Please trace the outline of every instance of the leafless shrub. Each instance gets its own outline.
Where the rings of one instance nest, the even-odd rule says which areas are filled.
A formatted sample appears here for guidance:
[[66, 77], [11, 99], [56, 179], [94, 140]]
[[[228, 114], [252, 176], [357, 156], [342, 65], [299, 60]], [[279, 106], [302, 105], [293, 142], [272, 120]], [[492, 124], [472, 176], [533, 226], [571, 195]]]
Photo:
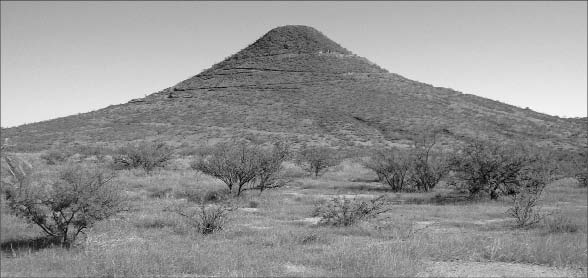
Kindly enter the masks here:
[[409, 178], [409, 184], [418, 190], [427, 192], [434, 188], [447, 173], [446, 167], [441, 159], [437, 158], [433, 160], [428, 156], [420, 156], [416, 157], [412, 165]]
[[7, 163], [12, 171], [11, 174], [14, 181], [4, 188], [4, 192], [8, 206], [13, 213], [30, 221], [38, 226], [49, 236], [55, 238], [60, 238], [63, 246], [68, 247], [73, 243], [78, 235], [95, 223], [124, 210], [124, 199], [118, 190], [109, 184], [114, 176], [98, 168], [91, 168], [87, 169], [80, 166], [66, 166], [57, 173], [55, 177], [44, 177], [36, 176], [31, 172], [22, 172], [13, 166], [15, 162], [11, 161]]
[[385, 207], [386, 203], [384, 195], [379, 197], [368, 201], [363, 201], [341, 197], [337, 197], [316, 206], [314, 216], [322, 217], [318, 224], [337, 226], [349, 226], [366, 219], [371, 218], [390, 210]]
[[227, 222], [229, 213], [235, 209], [224, 205], [210, 205], [208, 206], [202, 203], [196, 208], [184, 207], [180, 206], [172, 208], [167, 208], [166, 210], [174, 213], [182, 217], [187, 220], [187, 224], [194, 228], [199, 233], [205, 235], [211, 234], [222, 230]]
[[432, 132], [426, 133], [424, 132], [412, 139], [414, 143], [410, 148], [404, 150], [400, 149], [396, 149], [380, 150], [373, 153], [368, 160], [364, 162], [364, 167], [370, 169], [376, 173], [380, 182], [388, 185], [396, 192], [406, 190], [428, 191], [435, 187], [440, 180], [444, 177], [447, 171], [443, 157], [441, 153], [433, 151], [436, 141], [436, 132]]
[[258, 190], [262, 191], [269, 188], [275, 188], [284, 185], [285, 181], [279, 178], [279, 173], [282, 168], [281, 164], [288, 156], [288, 149], [282, 144], [275, 144], [271, 150], [265, 150], [257, 145], [250, 145], [243, 143], [222, 143], [213, 147], [205, 158], [193, 162], [190, 166], [194, 169], [217, 178], [224, 182], [227, 186], [230, 192], [238, 196], [244, 191], [249, 190]]
[[297, 156], [295, 162], [299, 166], [304, 170], [311, 173], [316, 177], [322, 174], [329, 168], [335, 166], [339, 163], [335, 156], [334, 151], [329, 148], [325, 147], [305, 147]]
[[518, 172], [516, 176], [513, 190], [516, 191], [511, 195], [512, 201], [512, 207], [505, 211], [507, 215], [515, 219], [517, 227], [522, 228], [528, 227], [537, 223], [543, 219], [544, 215], [540, 213], [540, 209], [539, 204], [542, 192], [543, 192], [545, 187], [551, 179], [552, 175], [551, 170], [538, 162], [526, 166]]
[[389, 185], [394, 192], [402, 191], [407, 184], [409, 171], [412, 165], [412, 159], [409, 153], [396, 149], [390, 149], [392, 150], [376, 151], [364, 164], [365, 167], [372, 170], [377, 174], [379, 181], [388, 185]]
[[215, 203], [224, 202], [229, 200], [231, 196], [230, 192], [226, 189], [204, 190], [199, 190], [191, 188], [185, 188], [187, 189], [179, 190], [174, 192], [174, 197], [178, 199], [183, 198], [187, 199], [187, 201], [194, 203]]
[[448, 170], [442, 153], [433, 151], [433, 148], [437, 142], [437, 133], [439, 132], [434, 130], [430, 132], [423, 132], [414, 138], [414, 145], [409, 151], [411, 154], [412, 161], [408, 179], [410, 185], [418, 190], [427, 192], [436, 186], [443, 177], [447, 174]]
[[512, 200], [513, 202], [512, 207], [507, 210], [506, 214], [511, 217], [515, 219], [517, 227], [526, 227], [530, 226], [539, 222], [543, 217], [539, 212], [537, 206], [539, 199], [540, 194], [536, 194], [531, 192], [523, 191], [516, 194], [512, 195]]
[[144, 142], [137, 145], [128, 145], [119, 149], [114, 158], [114, 165], [115, 169], [123, 169], [142, 168], [148, 173], [158, 167], [164, 167], [167, 162], [172, 158], [173, 153], [170, 147], [164, 143], [158, 143]]
[[264, 151], [260, 153], [260, 156], [258, 174], [254, 181], [253, 189], [260, 190], [260, 193], [269, 188], [275, 188], [283, 186], [287, 181], [283, 179], [280, 179], [279, 175], [283, 169], [282, 168], [282, 163], [290, 157], [290, 152], [288, 147], [286, 144], [277, 142], [270, 151]]

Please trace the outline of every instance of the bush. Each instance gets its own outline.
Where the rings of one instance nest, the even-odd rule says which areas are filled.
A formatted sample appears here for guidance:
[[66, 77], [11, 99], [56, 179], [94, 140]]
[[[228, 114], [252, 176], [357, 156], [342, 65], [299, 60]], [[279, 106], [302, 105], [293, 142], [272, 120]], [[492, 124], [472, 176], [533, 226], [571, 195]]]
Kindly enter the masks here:
[[67, 150], [62, 148], [63, 149], [51, 149], [47, 151], [39, 157], [42, 159], [49, 165], [54, 165], [64, 163], [67, 159], [73, 155], [73, 153]]
[[578, 182], [578, 186], [583, 187], [588, 187], [588, 149], [582, 150], [547, 150], [549, 156], [551, 161], [554, 165], [557, 170], [557, 174], [562, 178], [569, 177], [575, 178]]
[[519, 171], [516, 175], [513, 189], [515, 193], [511, 194], [512, 202], [512, 207], [505, 211], [507, 215], [515, 219], [517, 227], [522, 228], [528, 227], [537, 223], [542, 220], [544, 216], [540, 212], [539, 203], [541, 195], [545, 187], [550, 180], [552, 175], [551, 171], [539, 162], [526, 166]]
[[436, 131], [430, 134], [423, 132], [418, 137], [413, 138], [414, 144], [411, 148], [404, 150], [394, 149], [375, 152], [364, 165], [367, 168], [372, 170], [377, 174], [379, 181], [388, 185], [396, 192], [404, 190], [409, 188], [414, 190], [423, 191], [429, 191], [437, 185], [447, 172], [447, 168], [441, 154], [432, 150], [436, 143]]
[[255, 180], [255, 188], [261, 192], [268, 188], [280, 187], [286, 184], [284, 180], [280, 179], [278, 175], [283, 171], [282, 163], [288, 159], [290, 155], [290, 152], [288, 146], [282, 143], [275, 143], [271, 151], [264, 151], [260, 153], [259, 168], [259, 172]]
[[432, 150], [436, 143], [438, 131], [433, 130], [431, 133], [426, 132], [422, 132], [420, 136], [414, 138], [414, 146], [410, 149], [412, 160], [409, 176], [409, 181], [410, 185], [418, 190], [427, 192], [436, 186], [443, 177], [447, 174], [448, 170], [442, 153], [436, 152]]
[[36, 176], [31, 173], [13, 175], [15, 182], [4, 188], [4, 192], [8, 207], [18, 216], [25, 218], [38, 226], [50, 237], [59, 238], [63, 247], [69, 247], [75, 240], [78, 235], [95, 223], [111, 216], [123, 210], [123, 199], [117, 189], [109, 185], [114, 176], [98, 168], [85, 169], [80, 166], [66, 166], [53, 176], [49, 178]]
[[573, 233], [579, 231], [579, 225], [575, 223], [572, 219], [561, 214], [557, 214], [548, 216], [543, 219], [543, 225], [549, 232], [554, 233]]
[[462, 148], [458, 154], [450, 159], [450, 167], [455, 173], [453, 184], [459, 187], [466, 188], [469, 192], [471, 196], [482, 193], [486, 193], [490, 195], [491, 199], [496, 199], [501, 195], [511, 194], [514, 193], [513, 188], [517, 186], [517, 177], [523, 168], [533, 163], [534, 157], [522, 150], [522, 148], [506, 147], [483, 141], [475, 141]]
[[412, 160], [407, 152], [403, 152], [399, 150], [394, 149], [392, 150], [388, 150], [375, 152], [364, 165], [365, 167], [374, 171], [377, 175], [379, 181], [388, 185], [389, 185], [394, 192], [403, 191], [408, 180], [408, 174], [412, 164]]
[[222, 143], [214, 146], [209, 152], [205, 159], [201, 159], [193, 162], [190, 166], [194, 169], [217, 178], [224, 182], [227, 186], [230, 192], [238, 196], [245, 190], [260, 190], [261, 193], [264, 189], [280, 187], [285, 182], [279, 178], [279, 173], [282, 169], [282, 164], [288, 156], [288, 149], [282, 144], [275, 144], [271, 150], [265, 150], [258, 145], [250, 145], [243, 143]]
[[342, 197], [337, 197], [315, 207], [314, 216], [322, 217], [318, 224], [337, 226], [350, 226], [366, 219], [371, 218], [388, 211], [389, 209], [384, 209], [385, 203], [384, 195], [369, 201], [360, 201], [356, 199], [350, 199]]
[[418, 190], [427, 192], [434, 188], [439, 182], [447, 173], [447, 169], [443, 163], [440, 158], [432, 158], [428, 155], [423, 154], [422, 156], [417, 156], [414, 160], [411, 167], [410, 171], [409, 180], [409, 184]]
[[216, 203], [226, 201], [230, 198], [230, 193], [227, 189], [215, 190], [205, 190], [207, 189], [199, 190], [191, 188], [184, 188], [186, 189], [179, 190], [174, 192], [174, 197], [178, 199], [183, 198], [187, 199], [187, 201], [194, 203]]
[[540, 193], [536, 193], [527, 191], [523, 191], [512, 195], [512, 207], [507, 210], [506, 214], [516, 220], [516, 226], [522, 228], [530, 226], [539, 222], [543, 217], [540, 213], [537, 207], [540, 195]]
[[299, 166], [304, 170], [312, 174], [317, 177], [325, 172], [329, 168], [335, 166], [339, 163], [335, 158], [335, 154], [330, 148], [324, 147], [307, 147], [302, 150], [298, 155], [295, 162]]
[[167, 210], [175, 213], [181, 216], [188, 221], [188, 224], [201, 234], [206, 235], [222, 230], [227, 221], [228, 214], [234, 209], [226, 206], [216, 205], [207, 206], [202, 203], [195, 209], [184, 207], [167, 208]]
[[128, 145], [119, 149], [114, 158], [114, 165], [115, 169], [123, 169], [142, 168], [148, 173], [158, 167], [164, 167], [168, 161], [172, 158], [173, 153], [170, 147], [163, 143], [158, 143], [144, 142], [137, 145]]

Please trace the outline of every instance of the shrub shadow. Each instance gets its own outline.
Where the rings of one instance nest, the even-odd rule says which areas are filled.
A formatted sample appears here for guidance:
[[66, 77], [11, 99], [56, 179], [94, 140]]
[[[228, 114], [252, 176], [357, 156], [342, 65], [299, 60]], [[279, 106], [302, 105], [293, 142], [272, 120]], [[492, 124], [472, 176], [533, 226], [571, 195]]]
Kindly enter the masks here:
[[367, 184], [369, 183], [365, 183], [363, 184], [351, 185], [347, 185], [340, 188], [350, 191], [354, 192], [358, 191], [363, 192], [367, 191], [368, 192], [392, 192], [390, 188], [386, 186], [383, 186], [379, 183]]
[[416, 197], [414, 198], [410, 198], [405, 201], [406, 204], [421, 204], [444, 205], [450, 205], [469, 204], [475, 201], [467, 194], [451, 193], [453, 194], [439, 194], [432, 197], [426, 198], [420, 198]]
[[0, 249], [3, 254], [17, 254], [23, 252], [37, 251], [39, 250], [56, 246], [61, 246], [60, 238], [52, 237], [36, 237], [38, 238], [17, 239], [5, 241], [0, 244]]

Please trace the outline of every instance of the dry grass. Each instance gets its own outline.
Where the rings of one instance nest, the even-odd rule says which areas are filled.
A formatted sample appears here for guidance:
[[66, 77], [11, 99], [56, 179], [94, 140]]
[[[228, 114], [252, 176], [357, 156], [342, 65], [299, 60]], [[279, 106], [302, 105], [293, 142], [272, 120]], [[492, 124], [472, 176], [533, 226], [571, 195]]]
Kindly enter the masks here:
[[[222, 184], [208, 177], [186, 170], [161, 170], [149, 175], [133, 171], [121, 171], [118, 180], [133, 197], [133, 209], [112, 220], [104, 221], [88, 231], [88, 236], [80, 241], [80, 246], [71, 250], [32, 245], [41, 234], [35, 226], [29, 226], [17, 218], [8, 215], [3, 206], [1, 222], [2, 258], [0, 264], [3, 276], [155, 276], [160, 275], [187, 276], [332, 276], [336, 277], [363, 276], [416, 276], [426, 262], [462, 260], [483, 262], [490, 261], [528, 263], [586, 270], [587, 190], [564, 181], [557, 182], [546, 188], [544, 211], [555, 210], [579, 227], [575, 232], [553, 232], [543, 226], [526, 230], [515, 229], [504, 213], [508, 207], [507, 200], [439, 204], [432, 201], [451, 194], [451, 189], [440, 187], [428, 194], [404, 193], [397, 194], [381, 190], [377, 184], [363, 181], [371, 176], [353, 164], [345, 164], [317, 179], [298, 177], [289, 187], [262, 193], [248, 193], [232, 202], [236, 207], [247, 208], [234, 211], [222, 231], [204, 237], [190, 228], [178, 217], [163, 210], [167, 207], [177, 204], [197, 205], [178, 192], [193, 190], [195, 195], [206, 191], [225, 188]], [[305, 220], [311, 217], [315, 203], [335, 194], [351, 195], [362, 194], [385, 194], [396, 202], [391, 203], [391, 211], [378, 217], [351, 227], [324, 227]], [[153, 193], [161, 191], [170, 192], [163, 196]], [[11, 243], [21, 243], [12, 248], [6, 248]], [[356, 173], [362, 181], [353, 181]]]

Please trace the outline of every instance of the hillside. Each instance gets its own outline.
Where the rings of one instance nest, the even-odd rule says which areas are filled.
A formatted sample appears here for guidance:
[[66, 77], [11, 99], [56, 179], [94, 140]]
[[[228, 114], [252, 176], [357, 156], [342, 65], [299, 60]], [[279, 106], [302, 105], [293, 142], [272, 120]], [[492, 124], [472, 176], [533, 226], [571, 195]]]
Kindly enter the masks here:
[[364, 147], [407, 144], [415, 130], [433, 126], [444, 130], [443, 144], [448, 144], [479, 136], [491, 138], [498, 141], [525, 141], [536, 145], [564, 149], [581, 149], [586, 143], [586, 119], [563, 119], [476, 96], [411, 80], [385, 70], [366, 59], [352, 53], [311, 27], [301, 26], [285, 26], [273, 29], [245, 49], [191, 78], [141, 99], [135, 99], [123, 104], [110, 106], [96, 111], [2, 130], [2, 139], [9, 138], [22, 150], [41, 150], [55, 144], [100, 143], [115, 145], [138, 139], [164, 140], [177, 145], [184, 143], [194, 146], [213, 143], [231, 138], [243, 138], [262, 141], [280, 139], [289, 141], [297, 145], [304, 143], [321, 144], [351, 149]]

